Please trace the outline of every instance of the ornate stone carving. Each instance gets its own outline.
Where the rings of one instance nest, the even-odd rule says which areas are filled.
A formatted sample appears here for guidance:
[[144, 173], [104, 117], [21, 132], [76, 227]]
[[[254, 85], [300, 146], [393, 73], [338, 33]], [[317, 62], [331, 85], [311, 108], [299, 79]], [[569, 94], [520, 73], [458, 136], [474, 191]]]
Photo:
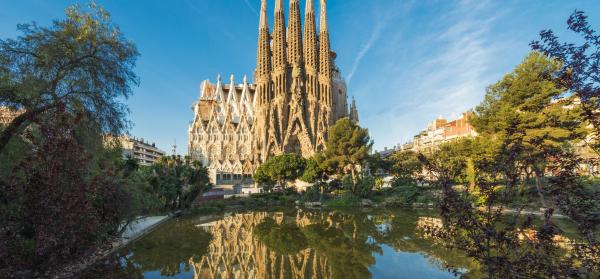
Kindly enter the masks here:
[[[189, 154], [195, 159], [201, 160], [208, 167], [214, 183], [218, 173], [237, 171], [250, 176], [256, 167], [272, 156], [287, 152], [295, 152], [307, 157], [325, 148], [328, 127], [337, 119], [348, 116], [346, 86], [334, 62], [335, 54], [331, 51], [330, 46], [325, 0], [321, 0], [320, 26], [318, 36], [315, 23], [314, 0], [306, 0], [305, 28], [302, 27], [298, 0], [290, 0], [289, 21], [286, 29], [283, 0], [275, 0], [275, 14], [273, 35], [269, 31], [267, 11], [267, 0], [262, 0], [259, 27], [257, 55], [257, 63], [254, 75], [255, 84], [249, 84], [245, 76], [243, 83], [235, 85], [233, 75], [229, 84], [222, 84], [219, 76], [215, 85], [205, 80], [201, 86], [201, 94], [199, 100], [193, 106], [195, 117], [189, 128]], [[358, 115], [353, 104], [352, 117], [357, 119]]]

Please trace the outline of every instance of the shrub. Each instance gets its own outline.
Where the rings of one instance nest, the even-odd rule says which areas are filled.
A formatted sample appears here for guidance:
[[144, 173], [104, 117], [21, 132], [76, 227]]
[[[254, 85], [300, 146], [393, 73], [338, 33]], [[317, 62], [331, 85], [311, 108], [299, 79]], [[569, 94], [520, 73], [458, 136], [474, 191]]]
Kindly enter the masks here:
[[372, 176], [364, 176], [357, 181], [356, 190], [356, 195], [363, 198], [367, 198], [371, 196], [372, 191], [375, 185], [375, 178]]
[[356, 206], [360, 205], [361, 201], [361, 198], [349, 192], [346, 192], [339, 197], [327, 201], [325, 204], [330, 207], [349, 207]]
[[397, 186], [394, 188], [394, 192], [396, 193], [399, 198], [399, 202], [406, 204], [410, 204], [414, 203], [421, 194], [421, 191], [418, 186], [417, 186], [409, 184], [407, 185]]
[[352, 178], [350, 175], [346, 175], [344, 176], [343, 176], [340, 182], [341, 186], [341, 188], [347, 190], [351, 191], [353, 188], [353, 183]]
[[305, 202], [310, 202], [319, 201], [321, 197], [321, 194], [318, 186], [315, 185], [306, 189], [306, 191], [301, 195], [300, 200], [300, 201]]

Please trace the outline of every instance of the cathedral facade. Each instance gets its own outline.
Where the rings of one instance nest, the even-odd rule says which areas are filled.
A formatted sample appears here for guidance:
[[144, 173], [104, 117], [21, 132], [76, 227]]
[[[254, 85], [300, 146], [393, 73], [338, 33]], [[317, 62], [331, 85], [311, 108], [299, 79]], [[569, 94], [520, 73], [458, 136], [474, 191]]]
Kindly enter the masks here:
[[202, 162], [209, 170], [211, 181], [218, 185], [247, 184], [252, 183], [251, 176], [256, 167], [272, 156], [284, 153], [296, 153], [308, 158], [325, 147], [328, 127], [339, 119], [347, 116], [358, 122], [358, 115], [354, 101], [349, 109], [346, 84], [335, 64], [336, 53], [331, 50], [326, 8], [326, 0], [320, 0], [320, 25], [317, 33], [316, 18], [313, 0], [306, 1], [304, 26], [301, 22], [299, 0], [289, 0], [289, 20], [286, 25], [283, 0], [275, 0], [274, 26], [271, 33], [268, 22], [267, 0], [262, 0], [260, 15], [256, 66], [253, 83], [249, 83], [245, 76], [242, 84], [236, 84], [233, 75], [225, 85], [219, 75], [215, 84], [205, 79], [200, 86], [200, 99], [193, 104], [194, 118], [189, 127], [189, 152], [191, 157]]

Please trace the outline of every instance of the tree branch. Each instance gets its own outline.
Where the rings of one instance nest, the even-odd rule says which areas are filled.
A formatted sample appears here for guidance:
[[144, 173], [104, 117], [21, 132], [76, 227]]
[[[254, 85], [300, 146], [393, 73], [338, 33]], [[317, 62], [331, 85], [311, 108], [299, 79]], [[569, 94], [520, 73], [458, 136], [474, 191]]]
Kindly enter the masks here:
[[19, 131], [24, 123], [42, 113], [47, 110], [57, 106], [57, 103], [53, 103], [34, 109], [26, 111], [15, 118], [14, 118], [6, 128], [0, 132], [0, 154], [2, 152], [9, 142]]

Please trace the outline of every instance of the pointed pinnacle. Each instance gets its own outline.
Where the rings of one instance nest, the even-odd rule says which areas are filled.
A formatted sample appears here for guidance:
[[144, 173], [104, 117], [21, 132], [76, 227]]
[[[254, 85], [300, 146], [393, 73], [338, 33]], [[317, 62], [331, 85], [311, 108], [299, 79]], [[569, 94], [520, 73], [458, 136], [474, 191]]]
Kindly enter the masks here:
[[276, 0], [275, 3], [275, 12], [282, 11], [283, 11], [283, 0]]
[[313, 1], [315, 0], [306, 0], [306, 9], [305, 7], [306, 12], [305, 12], [306, 14], [313, 13], [314, 13], [314, 5]]
[[268, 28], [268, 22], [267, 7], [266, 0], [262, 0], [260, 15], [260, 19], [259, 28]]
[[326, 0], [321, 0], [321, 6], [320, 23], [320, 27], [321, 31], [327, 31], [328, 29], [327, 15], [326, 6]]

